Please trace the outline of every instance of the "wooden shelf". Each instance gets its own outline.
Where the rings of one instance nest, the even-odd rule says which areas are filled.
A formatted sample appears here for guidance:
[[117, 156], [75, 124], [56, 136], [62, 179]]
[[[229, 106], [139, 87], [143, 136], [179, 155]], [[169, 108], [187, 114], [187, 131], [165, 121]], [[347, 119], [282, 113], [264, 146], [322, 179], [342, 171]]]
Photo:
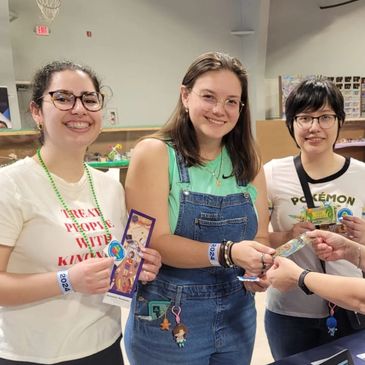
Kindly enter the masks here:
[[336, 143], [335, 145], [335, 149], [347, 148], [354, 147], [365, 147], [365, 141], [351, 141], [353, 142], [348, 142]]
[[[147, 132], [151, 132], [156, 131], [160, 129], [160, 127], [155, 126], [151, 126], [149, 127], [124, 127], [108, 128], [104, 128], [102, 129], [102, 133], [123, 132], [142, 132], [146, 131]], [[34, 130], [14, 130], [8, 129], [10, 130], [0, 130], [0, 137], [3, 136], [25, 136], [38, 135], [40, 131]]]
[[130, 132], [149, 131], [156, 131], [160, 129], [160, 127], [156, 127], [152, 126], [150, 127], [129, 127], [111, 128], [104, 128], [102, 129], [102, 133], [119, 132]]
[[34, 130], [1, 130], [0, 133], [0, 137], [5, 136], [25, 136], [38, 135], [39, 133], [38, 131]]

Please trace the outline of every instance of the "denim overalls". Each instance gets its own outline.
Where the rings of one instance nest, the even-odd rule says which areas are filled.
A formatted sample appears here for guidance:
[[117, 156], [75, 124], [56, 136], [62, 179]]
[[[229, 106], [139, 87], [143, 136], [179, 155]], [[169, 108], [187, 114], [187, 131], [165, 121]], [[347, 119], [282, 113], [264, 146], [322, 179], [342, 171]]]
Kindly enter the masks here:
[[[155, 281], [139, 287], [133, 301], [125, 332], [125, 345], [131, 365], [216, 365], [248, 365], [251, 359], [256, 331], [256, 312], [253, 295], [246, 291], [235, 276], [243, 274], [243, 269], [231, 268], [212, 267], [200, 269], [179, 269], [163, 265]], [[257, 229], [257, 217], [249, 193], [243, 193], [220, 196], [192, 192], [186, 189], [180, 192], [180, 209], [175, 234], [202, 242], [220, 242], [225, 239], [235, 242], [254, 239]], [[172, 332], [178, 321], [172, 312], [174, 306], [181, 309], [180, 320], [187, 328], [186, 341], [183, 346], [179, 347]], [[171, 301], [166, 313], [161, 313], [158, 319], [151, 319], [148, 314], [148, 305], [149, 301]], [[189, 171], [177, 154], [180, 182], [189, 182]], [[171, 325], [168, 331], [161, 330], [160, 325], [166, 316]]]

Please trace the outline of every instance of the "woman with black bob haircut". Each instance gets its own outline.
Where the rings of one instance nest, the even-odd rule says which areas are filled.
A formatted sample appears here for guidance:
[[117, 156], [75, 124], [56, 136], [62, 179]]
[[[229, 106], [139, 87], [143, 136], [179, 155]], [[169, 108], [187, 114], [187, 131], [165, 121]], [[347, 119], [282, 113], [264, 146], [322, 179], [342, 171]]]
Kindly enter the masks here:
[[325, 78], [320, 77], [313, 79], [309, 79], [300, 84], [295, 93], [290, 93], [286, 101], [285, 108], [286, 124], [290, 134], [299, 148], [295, 139], [294, 132], [294, 124], [296, 115], [304, 111], [310, 112], [318, 110], [325, 104], [330, 106], [336, 116], [338, 129], [337, 130], [337, 134], [336, 141], [337, 139], [341, 128], [345, 121], [344, 100], [343, 96], [340, 90], [336, 87], [334, 83]]
[[[267, 285], [264, 271], [272, 262], [272, 249], [258, 242], [267, 243], [268, 214], [264, 175], [251, 133], [251, 122], [249, 109], [246, 71], [238, 59], [216, 51], [199, 56], [191, 65], [183, 78], [177, 107], [167, 123], [160, 131], [138, 143], [133, 154], [126, 181], [126, 195], [128, 207], [136, 207], [157, 218], [150, 245], [161, 253], [163, 265], [154, 285], [140, 286], [133, 301], [126, 329], [125, 342], [130, 364], [147, 364], [151, 365], [186, 364], [194, 365], [209, 364], [250, 364], [256, 329], [256, 314], [253, 295], [246, 289], [264, 291]], [[260, 275], [260, 282], [243, 284], [236, 277], [243, 274], [245, 269], [248, 275]], [[154, 303], [162, 303], [158, 318], [150, 309]], [[181, 334], [178, 330], [181, 325], [185, 327]]]
[[[300, 150], [298, 155], [270, 161], [264, 166], [265, 170], [269, 203], [271, 210], [271, 222], [273, 230], [270, 234], [270, 245], [275, 248], [306, 231], [313, 230], [318, 224], [320, 229], [346, 230], [348, 235], [355, 241], [365, 243], [365, 223], [362, 217], [365, 206], [365, 191], [362, 184], [365, 179], [365, 164], [353, 158], [346, 158], [335, 152], [334, 148], [340, 129], [345, 121], [344, 100], [340, 90], [330, 81], [323, 78], [312, 78], [302, 82], [290, 93], [285, 104], [286, 124], [290, 134]], [[265, 327], [273, 357], [277, 360], [328, 342], [339, 337], [345, 336], [355, 331], [351, 326], [345, 310], [315, 295], [310, 295], [303, 289], [298, 287], [286, 293], [282, 293], [270, 287], [267, 294], [267, 308], [265, 316]], [[342, 261], [321, 263], [310, 246], [306, 246], [289, 257], [301, 267], [314, 271], [354, 277], [362, 277], [362, 271], [348, 262]], [[305, 197], [299, 177], [300, 175], [304, 186], [308, 186], [309, 190]], [[332, 318], [327, 322], [329, 316], [336, 318], [337, 326]], [[324, 219], [322, 225], [315, 217]]]

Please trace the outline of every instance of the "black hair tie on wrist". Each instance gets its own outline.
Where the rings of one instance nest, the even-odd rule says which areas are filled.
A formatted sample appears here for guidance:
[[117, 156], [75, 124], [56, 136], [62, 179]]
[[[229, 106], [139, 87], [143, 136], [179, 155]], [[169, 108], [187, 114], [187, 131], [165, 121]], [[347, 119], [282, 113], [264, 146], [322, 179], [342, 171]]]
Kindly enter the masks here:
[[312, 270], [306, 269], [300, 274], [298, 281], [298, 285], [303, 291], [306, 295], [312, 295], [313, 293], [305, 284], [304, 280], [306, 276]]

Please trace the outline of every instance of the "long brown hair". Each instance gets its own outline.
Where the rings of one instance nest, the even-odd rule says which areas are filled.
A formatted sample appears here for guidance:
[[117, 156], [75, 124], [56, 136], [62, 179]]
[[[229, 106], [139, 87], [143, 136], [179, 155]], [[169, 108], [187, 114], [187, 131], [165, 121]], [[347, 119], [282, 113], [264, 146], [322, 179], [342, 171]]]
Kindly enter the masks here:
[[[227, 70], [233, 72], [238, 78], [241, 84], [242, 91], [241, 100], [244, 106], [239, 116], [237, 124], [228, 134], [224, 136], [222, 142], [226, 147], [232, 162], [233, 170], [230, 176], [235, 176], [238, 181], [250, 182], [254, 179], [260, 168], [261, 163], [251, 129], [251, 121], [248, 94], [248, 88], [247, 72], [239, 60], [226, 54], [215, 52], [201, 54], [191, 65], [188, 69], [181, 84], [191, 91], [197, 79], [205, 73], [211, 71], [216, 71]], [[169, 141], [182, 156], [187, 166], [192, 166], [201, 165], [203, 162], [199, 153], [199, 145], [194, 127], [180, 97], [173, 113], [165, 125], [157, 132], [150, 137], [157, 138], [164, 141]]]

